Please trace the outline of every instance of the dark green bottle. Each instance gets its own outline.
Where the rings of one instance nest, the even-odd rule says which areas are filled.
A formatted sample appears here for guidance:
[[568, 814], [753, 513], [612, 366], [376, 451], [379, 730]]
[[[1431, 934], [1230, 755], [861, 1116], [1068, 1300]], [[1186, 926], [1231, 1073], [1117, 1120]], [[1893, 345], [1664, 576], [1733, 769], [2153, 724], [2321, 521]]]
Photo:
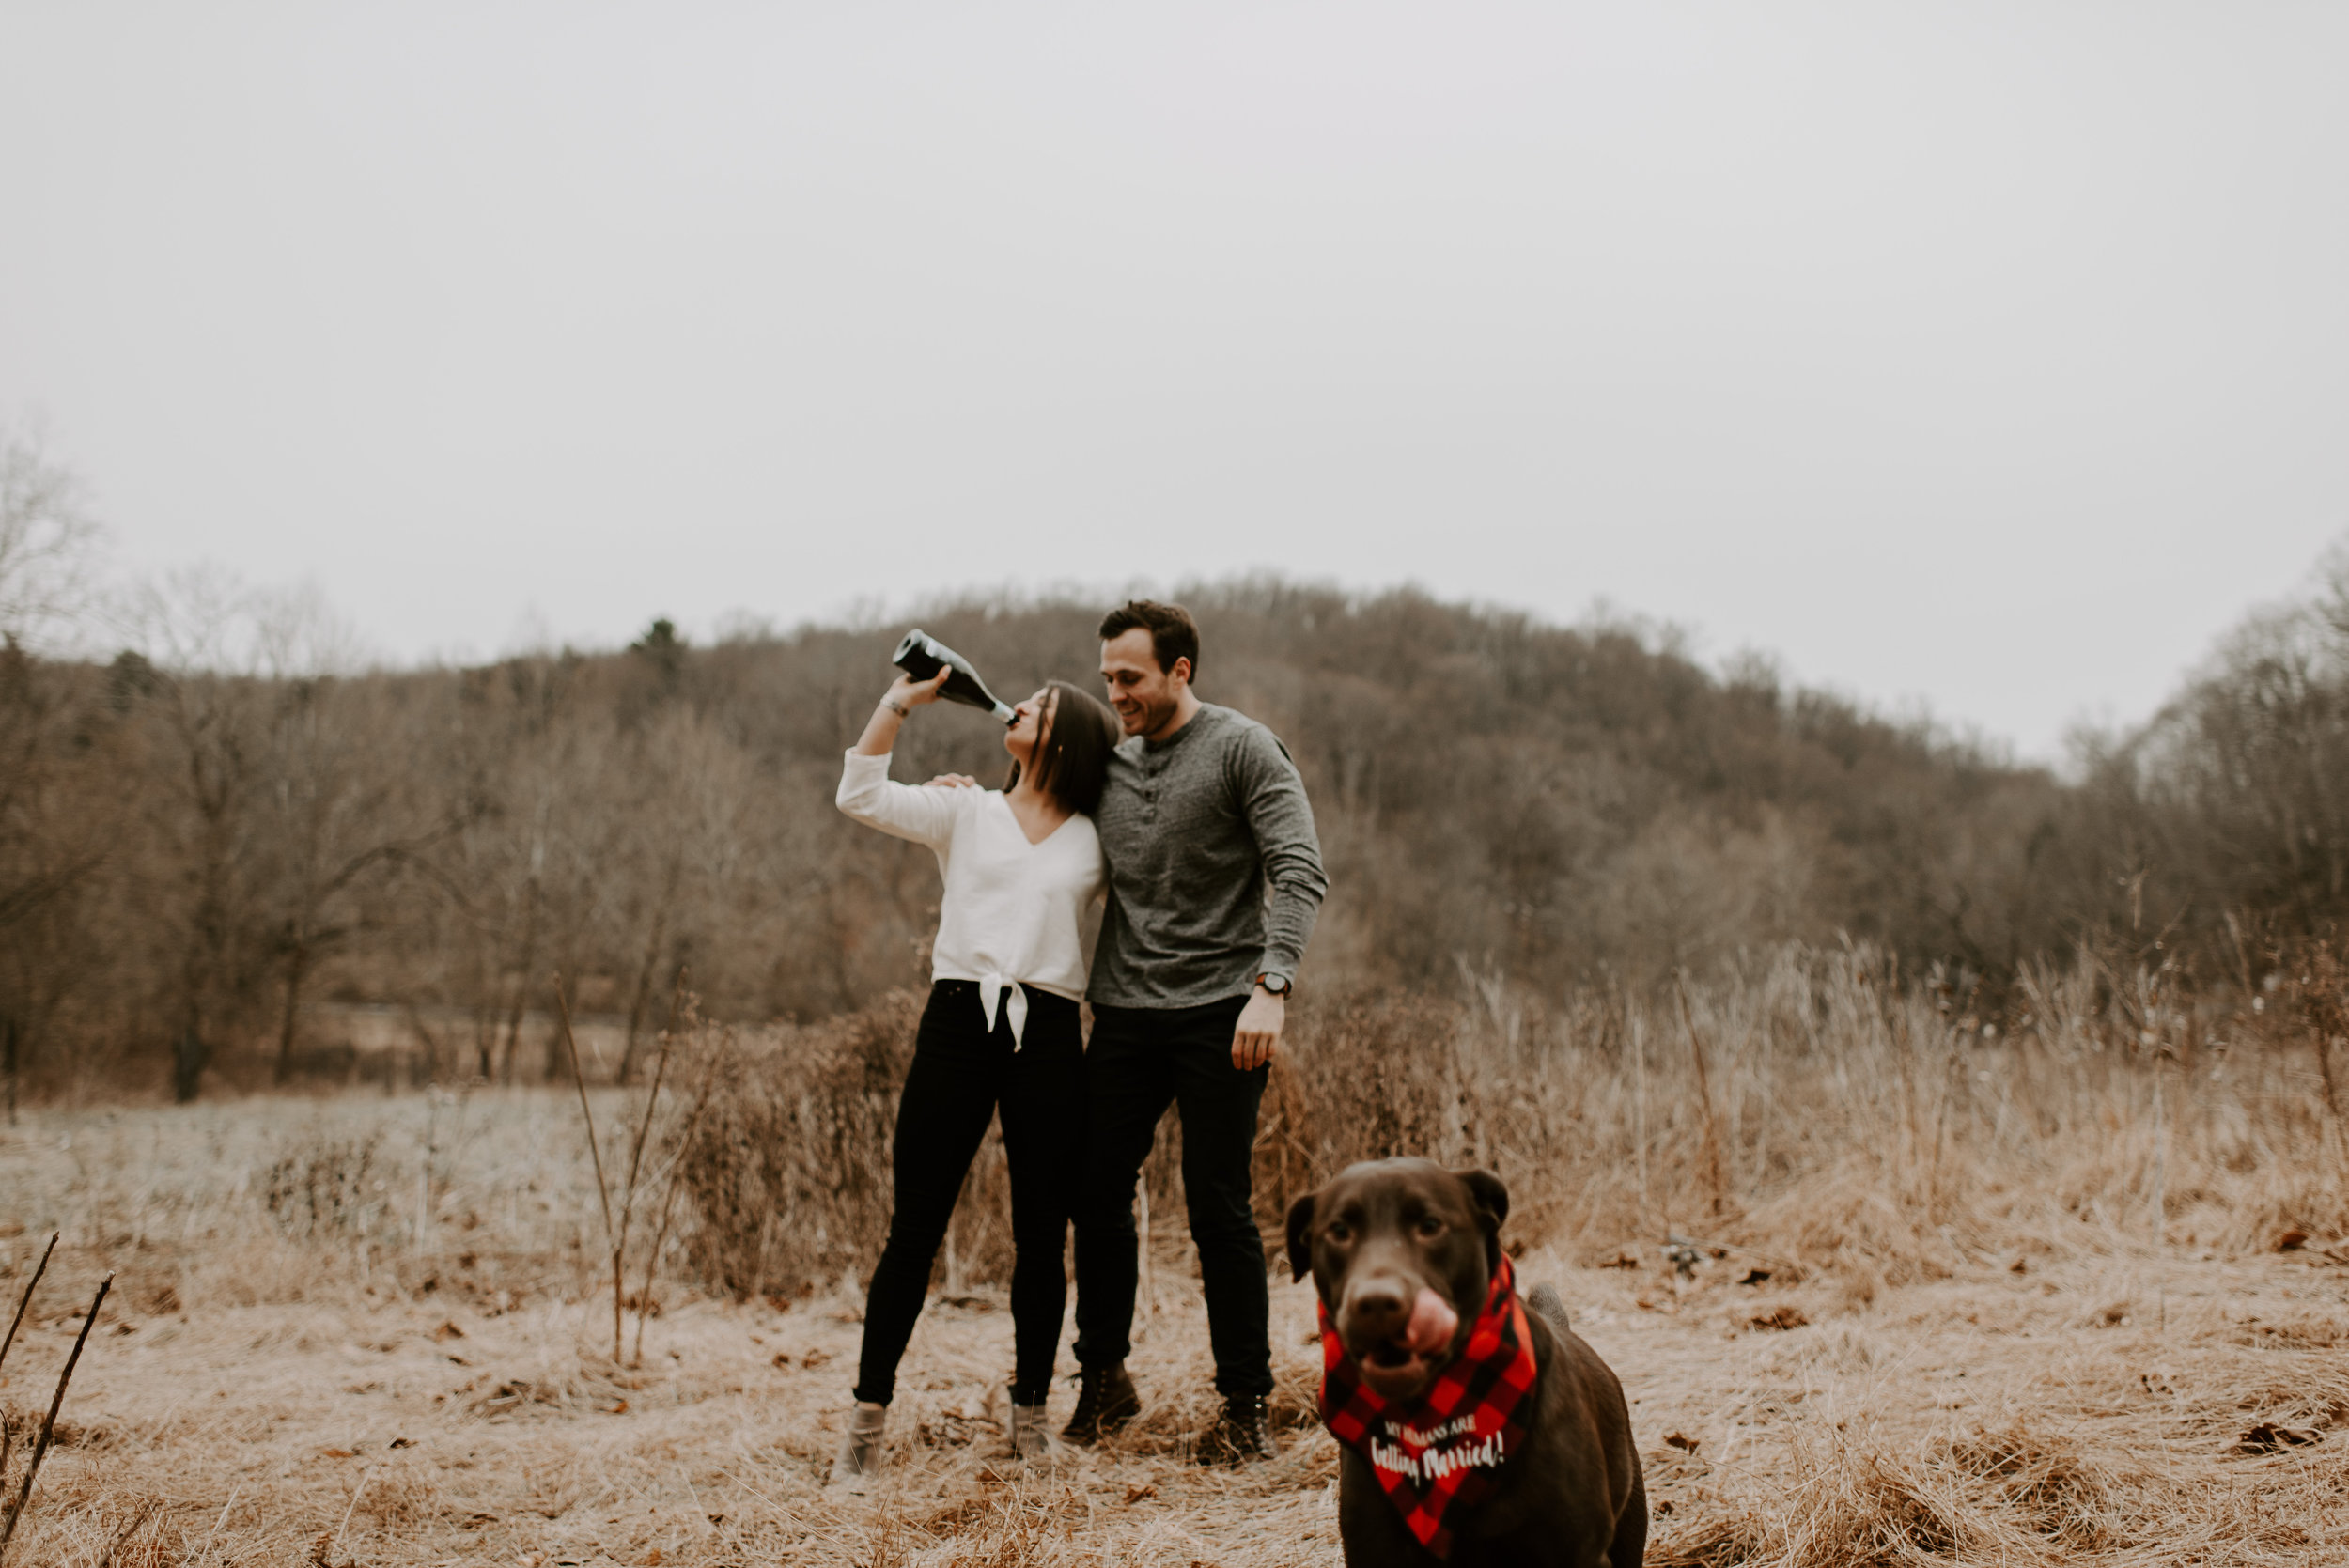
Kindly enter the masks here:
[[953, 672], [940, 694], [951, 701], [988, 712], [1008, 725], [1017, 718], [1013, 708], [994, 696], [968, 660], [917, 628], [908, 633], [898, 645], [892, 661], [917, 680], [933, 679], [941, 667], [950, 667]]

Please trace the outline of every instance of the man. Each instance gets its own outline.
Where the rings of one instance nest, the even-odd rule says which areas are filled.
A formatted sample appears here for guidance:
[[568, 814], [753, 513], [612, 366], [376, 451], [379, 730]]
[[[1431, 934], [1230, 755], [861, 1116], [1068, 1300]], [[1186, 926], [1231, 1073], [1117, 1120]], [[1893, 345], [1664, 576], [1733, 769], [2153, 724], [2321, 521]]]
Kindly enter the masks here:
[[1327, 887], [1310, 808], [1298, 772], [1283, 745], [1263, 725], [1231, 709], [1204, 703], [1191, 691], [1200, 660], [1198, 629], [1181, 607], [1134, 600], [1102, 621], [1102, 675], [1128, 737], [1113, 754], [1096, 822], [1110, 873], [1107, 908], [1088, 989], [1095, 1023], [1085, 1061], [1087, 1120], [1084, 1178], [1076, 1202], [1080, 1404], [1063, 1436], [1083, 1444], [1128, 1423], [1142, 1405], [1126, 1366], [1137, 1283], [1135, 1184], [1169, 1103], [1180, 1115], [1190, 1227], [1198, 1251], [1222, 1415], [1200, 1446], [1203, 1460], [1238, 1462], [1274, 1457], [1265, 1404], [1272, 1389], [1266, 1260], [1252, 1204], [1252, 1159], [1260, 1101], [1283, 1032], [1287, 996]]

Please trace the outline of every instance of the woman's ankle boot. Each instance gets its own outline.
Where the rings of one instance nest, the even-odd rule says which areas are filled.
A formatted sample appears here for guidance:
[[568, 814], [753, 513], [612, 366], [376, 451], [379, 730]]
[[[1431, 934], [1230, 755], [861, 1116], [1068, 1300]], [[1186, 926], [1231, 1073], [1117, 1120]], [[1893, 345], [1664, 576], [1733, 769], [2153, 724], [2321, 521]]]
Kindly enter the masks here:
[[1046, 1401], [1040, 1397], [1031, 1404], [1019, 1402], [1016, 1397], [1011, 1404], [1010, 1440], [1014, 1456], [1034, 1462], [1047, 1462], [1056, 1457], [1060, 1446], [1052, 1436], [1047, 1424]]
[[836, 1459], [831, 1484], [847, 1490], [861, 1491], [881, 1471], [884, 1455], [883, 1442], [887, 1405], [858, 1402], [853, 1407], [846, 1435]]

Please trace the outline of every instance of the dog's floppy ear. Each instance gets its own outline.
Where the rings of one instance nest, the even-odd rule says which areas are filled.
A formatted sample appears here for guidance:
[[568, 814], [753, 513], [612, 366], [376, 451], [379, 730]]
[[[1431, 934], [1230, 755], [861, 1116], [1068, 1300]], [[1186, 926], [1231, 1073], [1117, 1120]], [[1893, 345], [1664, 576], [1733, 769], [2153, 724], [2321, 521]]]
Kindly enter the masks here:
[[1483, 1169], [1452, 1172], [1468, 1188], [1478, 1214], [1479, 1222], [1486, 1234], [1488, 1270], [1498, 1268], [1501, 1248], [1497, 1233], [1509, 1213], [1510, 1200], [1505, 1184], [1497, 1176]]
[[1286, 1248], [1292, 1273], [1292, 1282], [1300, 1280], [1313, 1270], [1312, 1226], [1318, 1192], [1305, 1194], [1293, 1202], [1288, 1210], [1286, 1219]]

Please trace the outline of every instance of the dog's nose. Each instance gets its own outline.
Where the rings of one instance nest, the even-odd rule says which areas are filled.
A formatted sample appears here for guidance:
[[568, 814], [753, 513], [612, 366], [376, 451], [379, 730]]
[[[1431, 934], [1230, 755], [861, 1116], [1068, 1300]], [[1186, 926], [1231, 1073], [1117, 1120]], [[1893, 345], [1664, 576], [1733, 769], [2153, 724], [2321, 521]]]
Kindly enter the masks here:
[[1408, 1324], [1412, 1300], [1417, 1293], [1408, 1288], [1403, 1281], [1391, 1278], [1379, 1278], [1357, 1282], [1347, 1290], [1343, 1305], [1345, 1318], [1353, 1337], [1365, 1341], [1385, 1341], [1400, 1335]]

